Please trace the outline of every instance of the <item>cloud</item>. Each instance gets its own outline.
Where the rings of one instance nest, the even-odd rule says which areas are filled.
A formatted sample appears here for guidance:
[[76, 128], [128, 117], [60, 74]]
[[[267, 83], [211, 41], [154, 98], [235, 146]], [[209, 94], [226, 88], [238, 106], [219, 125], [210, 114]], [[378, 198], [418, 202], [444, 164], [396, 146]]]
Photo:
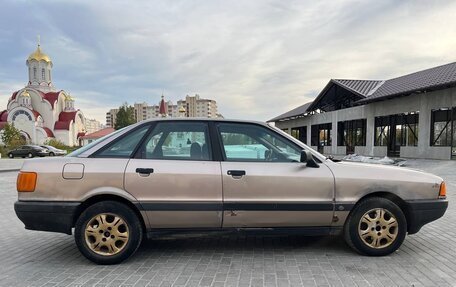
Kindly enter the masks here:
[[193, 93], [217, 100], [220, 112], [226, 117], [266, 120], [313, 99], [331, 78], [383, 79], [454, 61], [456, 20], [456, 4], [452, 1], [283, 1], [164, 1], [52, 1], [28, 2], [6, 1], [0, 12], [0, 76], [0, 106], [3, 102], [3, 90], [10, 88], [8, 95], [21, 83], [26, 81], [25, 59], [35, 47], [35, 36], [41, 33], [43, 49], [54, 59], [54, 85], [72, 93], [76, 98], [76, 104], [89, 116], [104, 121], [106, 111], [126, 101], [157, 103], [163, 90], [167, 99], [175, 101]]

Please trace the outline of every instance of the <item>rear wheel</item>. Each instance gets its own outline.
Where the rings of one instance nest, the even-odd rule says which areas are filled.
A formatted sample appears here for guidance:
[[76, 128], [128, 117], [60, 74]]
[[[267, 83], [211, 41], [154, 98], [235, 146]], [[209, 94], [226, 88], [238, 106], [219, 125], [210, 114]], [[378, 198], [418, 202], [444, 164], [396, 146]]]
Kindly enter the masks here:
[[28, 158], [33, 158], [33, 154], [32, 153], [28, 153], [27, 157], [28, 155]]
[[52, 151], [51, 153], [50, 151], [49, 156], [51, 156], [51, 157], [55, 155]]
[[14, 158], [14, 155], [12, 153], [8, 153], [8, 157], [10, 158]]
[[141, 223], [136, 214], [133, 210], [124, 204], [114, 201], [104, 201], [92, 205], [82, 212], [75, 225], [75, 241], [81, 253], [90, 260], [98, 264], [117, 264], [127, 259], [136, 252], [140, 245], [143, 235], [143, 231]]
[[403, 212], [395, 203], [387, 199], [379, 197], [372, 197], [364, 200], [357, 205], [348, 218], [344, 230], [344, 236], [347, 244], [355, 250], [362, 254], [372, 256], [382, 256], [387, 255], [397, 250], [403, 242], [405, 238], [407, 230], [407, 223]]

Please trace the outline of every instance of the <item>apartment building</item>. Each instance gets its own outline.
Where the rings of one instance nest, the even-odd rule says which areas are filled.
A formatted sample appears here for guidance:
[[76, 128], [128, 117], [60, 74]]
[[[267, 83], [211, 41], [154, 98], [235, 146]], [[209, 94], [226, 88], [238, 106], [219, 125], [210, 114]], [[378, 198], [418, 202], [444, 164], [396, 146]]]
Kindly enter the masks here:
[[[158, 104], [150, 105], [146, 102], [140, 103], [136, 103], [133, 105], [134, 109], [134, 114], [136, 122], [139, 122], [147, 119], [163, 117], [204, 117], [210, 118], [223, 117], [218, 113], [217, 104], [215, 100], [201, 98], [197, 93], [195, 96], [191, 96], [187, 95], [184, 99], [177, 101], [177, 104], [173, 104], [171, 100], [165, 101], [163, 95]], [[120, 109], [112, 109], [106, 113], [106, 127], [115, 127], [116, 116], [119, 110]], [[164, 108], [160, 109], [161, 105]]]

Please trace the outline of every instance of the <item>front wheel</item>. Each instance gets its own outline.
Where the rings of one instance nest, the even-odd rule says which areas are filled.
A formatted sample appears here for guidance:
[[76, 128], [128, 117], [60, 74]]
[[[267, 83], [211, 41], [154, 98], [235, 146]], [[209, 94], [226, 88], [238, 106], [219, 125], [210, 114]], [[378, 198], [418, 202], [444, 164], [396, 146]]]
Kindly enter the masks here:
[[75, 225], [75, 241], [81, 253], [87, 258], [97, 264], [117, 264], [127, 259], [136, 252], [140, 245], [143, 235], [143, 231], [141, 223], [136, 214], [131, 208], [121, 203], [114, 201], [103, 201], [92, 205], [82, 212]]
[[32, 153], [28, 153], [28, 158], [33, 158], [34, 157]]
[[53, 157], [55, 155], [52, 151], [51, 153], [50, 151], [49, 156]]
[[12, 153], [8, 153], [8, 157], [10, 158], [14, 158], [14, 155]]
[[405, 216], [401, 209], [393, 202], [387, 199], [379, 197], [372, 197], [364, 200], [355, 206], [355, 208], [349, 216], [345, 225], [344, 232], [344, 236], [347, 244], [355, 250], [364, 255], [375, 256], [385, 256], [397, 250], [401, 245], [405, 238], [407, 230], [407, 224]]

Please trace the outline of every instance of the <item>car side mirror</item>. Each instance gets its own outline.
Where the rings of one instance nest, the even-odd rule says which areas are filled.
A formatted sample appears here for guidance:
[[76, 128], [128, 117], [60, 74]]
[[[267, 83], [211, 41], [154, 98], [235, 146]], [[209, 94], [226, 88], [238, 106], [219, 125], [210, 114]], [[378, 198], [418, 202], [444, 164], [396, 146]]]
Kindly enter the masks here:
[[300, 162], [305, 163], [306, 163], [306, 166], [311, 167], [318, 168], [319, 166], [317, 162], [315, 160], [311, 152], [307, 150], [303, 150], [301, 151]]

